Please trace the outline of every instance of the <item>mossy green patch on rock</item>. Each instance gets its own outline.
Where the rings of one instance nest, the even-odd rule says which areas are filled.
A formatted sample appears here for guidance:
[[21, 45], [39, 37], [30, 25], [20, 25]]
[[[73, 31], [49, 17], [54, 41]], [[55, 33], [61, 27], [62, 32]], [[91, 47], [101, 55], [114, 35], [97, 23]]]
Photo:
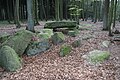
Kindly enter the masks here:
[[10, 33], [9, 35], [6, 31], [5, 33], [0, 34], [0, 43], [2, 43], [7, 40], [10, 36]]
[[51, 38], [51, 36], [47, 33], [40, 33], [36, 35], [38, 36], [37, 37], [41, 40], [45, 40]]
[[53, 44], [58, 44], [64, 41], [65, 39], [65, 37], [63, 33], [61, 32], [55, 32], [53, 36], [52, 35], [52, 40]]
[[72, 49], [70, 45], [67, 45], [66, 44], [62, 45], [62, 47], [60, 49], [60, 56], [63, 57], [67, 55], [71, 52], [71, 48]]
[[19, 58], [17, 54], [11, 47], [7, 46], [3, 46], [0, 50], [0, 66], [4, 68], [5, 70], [10, 71], [16, 71], [22, 67], [20, 58]]
[[77, 40], [76, 40], [72, 43], [72, 47], [74, 47], [75, 48], [80, 46], [81, 45], [81, 41], [83, 40], [79, 39]]
[[12, 36], [2, 44], [2, 46], [7, 45], [14, 49], [17, 54], [22, 55], [30, 42], [34, 34], [32, 32], [25, 30], [21, 30], [19, 31], [14, 35]]
[[89, 53], [87, 57], [90, 62], [95, 63], [99, 63], [104, 61], [109, 58], [110, 54], [110, 53], [106, 51], [95, 50], [90, 52]]
[[82, 36], [82, 40], [87, 40], [95, 37], [93, 36], [95, 35], [87, 34]]
[[32, 56], [43, 52], [47, 50], [51, 47], [51, 45], [49, 41], [50, 40], [41, 40], [43, 41], [35, 42], [31, 42], [31, 45], [30, 43], [27, 49], [26, 48], [26, 53], [28, 56]]
[[48, 33], [51, 37], [53, 34], [53, 29], [43, 29], [42, 32], [44, 33]]
[[76, 36], [76, 32], [74, 31], [68, 31], [68, 35], [74, 37]]

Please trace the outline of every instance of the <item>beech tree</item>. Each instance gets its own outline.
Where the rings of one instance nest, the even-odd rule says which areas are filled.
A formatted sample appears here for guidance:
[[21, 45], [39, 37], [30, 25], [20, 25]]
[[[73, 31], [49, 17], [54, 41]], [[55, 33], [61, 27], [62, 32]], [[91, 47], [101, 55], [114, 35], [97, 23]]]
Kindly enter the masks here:
[[27, 0], [27, 7], [28, 19], [28, 25], [27, 30], [34, 32], [35, 31], [34, 28], [34, 16], [33, 18], [34, 14], [32, 10], [33, 10], [33, 2], [35, 1], [31, 0]]

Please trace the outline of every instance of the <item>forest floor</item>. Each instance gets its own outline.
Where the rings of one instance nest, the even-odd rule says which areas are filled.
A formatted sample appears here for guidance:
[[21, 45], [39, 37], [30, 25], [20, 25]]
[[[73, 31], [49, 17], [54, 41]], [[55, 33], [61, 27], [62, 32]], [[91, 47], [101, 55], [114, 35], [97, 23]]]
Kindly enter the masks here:
[[[95, 23], [95, 24], [89, 21], [85, 22], [81, 22], [80, 24], [91, 24], [88, 26], [89, 30], [83, 30], [82, 32], [81, 30], [79, 35], [75, 37], [71, 37], [67, 36], [66, 37], [65, 43], [70, 44], [76, 39], [81, 37], [82, 36], [90, 34], [95, 36], [92, 38], [87, 40], [83, 40], [82, 42], [82, 46], [77, 48], [72, 48], [72, 50], [71, 54], [66, 56], [67, 57], [59, 57], [59, 52], [61, 45], [54, 45], [47, 51], [41, 54], [37, 54], [39, 55], [29, 57], [25, 55], [23, 57], [23, 68], [20, 70], [16, 72], [10, 73], [12, 72], [7, 72], [2, 69], [0, 69], [0, 80], [120, 80], [120, 41], [112, 41], [112, 38], [108, 36], [108, 32], [106, 31], [102, 31], [102, 22]], [[111, 54], [109, 59], [102, 63], [98, 65], [91, 65], [86, 62], [85, 61], [82, 57], [83, 55], [88, 54], [91, 50], [97, 50], [95, 49], [100, 50], [110, 51]], [[13, 33], [18, 30], [14, 28], [16, 27], [10, 27], [14, 25], [9, 25], [9, 27], [0, 27], [0, 33], [4, 32], [5, 31], [11, 33]], [[108, 48], [105, 48], [101, 46], [101, 43], [106, 40], [111, 41], [111, 42]], [[42, 26], [37, 26], [36, 29], [41, 28], [43, 28], [44, 22], [41, 22], [40, 25]], [[115, 26], [120, 27], [120, 23], [119, 23]]]

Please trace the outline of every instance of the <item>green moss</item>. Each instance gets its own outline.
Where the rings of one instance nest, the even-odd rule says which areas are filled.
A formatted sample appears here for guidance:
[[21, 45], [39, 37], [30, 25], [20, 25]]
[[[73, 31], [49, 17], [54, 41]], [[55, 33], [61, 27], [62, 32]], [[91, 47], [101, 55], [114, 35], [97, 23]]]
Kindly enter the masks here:
[[69, 54], [70, 53], [72, 48], [70, 47], [72, 46], [66, 45], [62, 45], [62, 47], [60, 49], [60, 56], [63, 57]]
[[42, 32], [44, 33], [48, 33], [51, 37], [53, 34], [53, 29], [43, 29]]
[[93, 50], [95, 51], [91, 51], [88, 57], [91, 62], [93, 63], [97, 63], [102, 62], [107, 59], [109, 58], [110, 54], [109, 52], [105, 51]]
[[72, 48], [73, 46], [75, 48], [80, 46], [81, 44], [81, 39], [77, 39], [79, 40], [75, 40], [72, 44]]
[[12, 36], [2, 44], [2, 46], [7, 45], [14, 49], [16, 53], [19, 53], [17, 54], [22, 55], [30, 42], [34, 34], [32, 32], [25, 30], [21, 30], [19, 31], [14, 35]]
[[51, 47], [51, 45], [49, 41], [50, 40], [42, 40], [38, 42], [31, 42], [26, 50], [26, 54], [29, 56], [33, 56], [34, 55], [39, 54], [47, 50]]
[[63, 33], [61, 32], [55, 32], [53, 36], [52, 37], [52, 41], [54, 44], [58, 44], [64, 41], [65, 39], [65, 37]]
[[45, 40], [50, 38], [51, 36], [47, 33], [40, 33], [37, 35], [40, 40]]
[[72, 30], [68, 31], [68, 35], [74, 37], [75, 37], [79, 34], [79, 30], [77, 29]]
[[0, 34], [0, 43], [2, 43], [7, 40], [10, 36], [10, 34], [9, 34], [5, 32], [5, 33]]
[[62, 28], [67, 27], [68, 28], [72, 28], [76, 27], [76, 21], [49, 21], [51, 22], [46, 22], [45, 26], [43, 27], [46, 28], [52, 29], [57, 28]]
[[10, 71], [15, 71], [21, 68], [21, 66], [22, 66], [20, 61], [21, 61], [17, 54], [11, 47], [7, 46], [3, 46], [0, 51], [0, 66], [4, 68], [5, 70]]

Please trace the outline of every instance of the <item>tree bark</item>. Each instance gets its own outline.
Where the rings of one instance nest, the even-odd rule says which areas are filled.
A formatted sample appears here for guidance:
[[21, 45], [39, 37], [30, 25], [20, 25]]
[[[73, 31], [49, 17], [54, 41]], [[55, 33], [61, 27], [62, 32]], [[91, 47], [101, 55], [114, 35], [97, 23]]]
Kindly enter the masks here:
[[108, 18], [109, 8], [109, 4], [110, 0], [105, 0], [104, 4], [104, 8], [103, 19], [103, 30], [108, 30]]
[[35, 32], [34, 27], [34, 19], [33, 14], [34, 16], [32, 9], [33, 11], [33, 0], [27, 0], [27, 6], [28, 18], [28, 25], [27, 30], [34, 32]]

